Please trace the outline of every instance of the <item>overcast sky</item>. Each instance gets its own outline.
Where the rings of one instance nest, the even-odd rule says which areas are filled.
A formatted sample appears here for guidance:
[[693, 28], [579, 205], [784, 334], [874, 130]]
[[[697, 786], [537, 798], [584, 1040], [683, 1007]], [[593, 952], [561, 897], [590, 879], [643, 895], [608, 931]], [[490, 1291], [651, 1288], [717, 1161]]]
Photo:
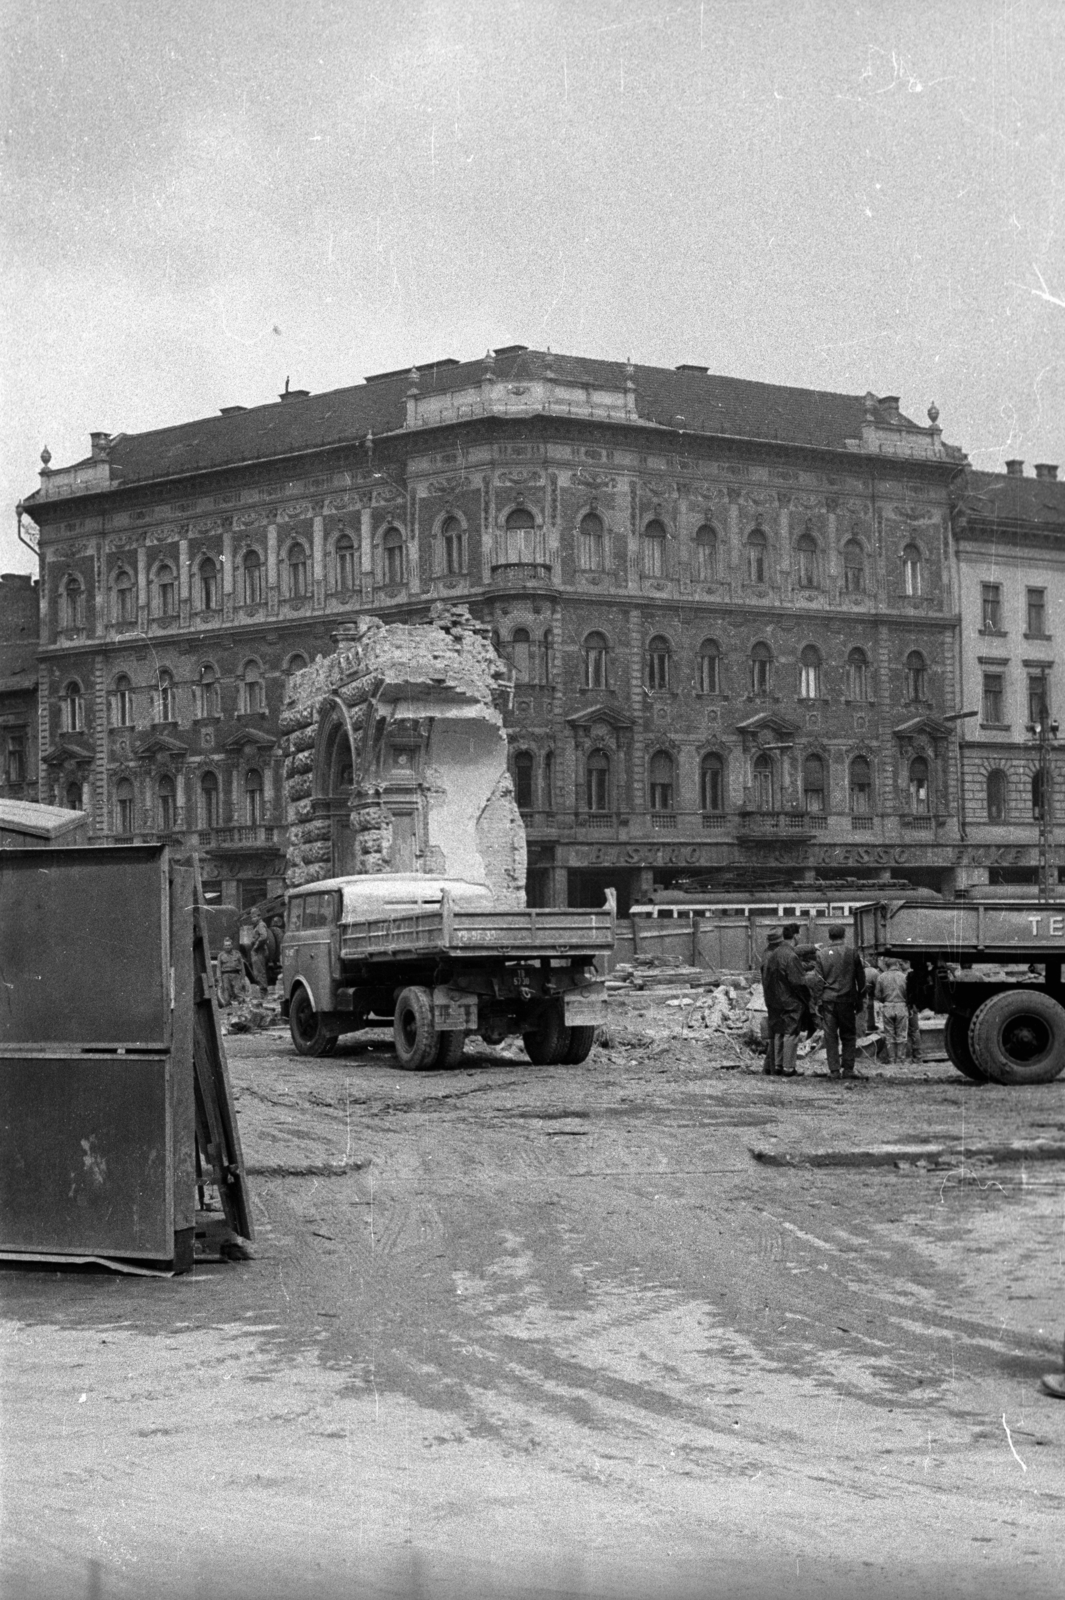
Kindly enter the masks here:
[[275, 397], [285, 383], [318, 391], [359, 381], [367, 373], [512, 343], [652, 364], [700, 363], [721, 374], [856, 393], [895, 393], [920, 421], [934, 399], [946, 440], [965, 446], [976, 466], [999, 468], [1006, 457], [1065, 462], [1065, 4], [1042, 0], [451, 0], [1, 0], [5, 125], [0, 570], [30, 570], [33, 558], [16, 542], [14, 503], [35, 488], [43, 445], [58, 466], [86, 455], [90, 430], [135, 432]]

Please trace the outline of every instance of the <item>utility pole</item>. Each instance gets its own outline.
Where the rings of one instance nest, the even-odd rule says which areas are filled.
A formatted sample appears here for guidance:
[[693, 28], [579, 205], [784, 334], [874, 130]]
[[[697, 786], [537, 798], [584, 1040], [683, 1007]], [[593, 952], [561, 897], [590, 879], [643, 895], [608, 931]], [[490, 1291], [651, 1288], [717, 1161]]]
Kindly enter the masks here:
[[1027, 724], [1027, 731], [1036, 739], [1039, 759], [1038, 773], [1039, 837], [1038, 872], [1039, 895], [1040, 901], [1049, 902], [1054, 898], [1052, 889], [1053, 801], [1053, 771], [1051, 761], [1052, 746], [1058, 735], [1059, 723], [1050, 719], [1047, 672], [1043, 667], [1040, 679], [1038, 720]]

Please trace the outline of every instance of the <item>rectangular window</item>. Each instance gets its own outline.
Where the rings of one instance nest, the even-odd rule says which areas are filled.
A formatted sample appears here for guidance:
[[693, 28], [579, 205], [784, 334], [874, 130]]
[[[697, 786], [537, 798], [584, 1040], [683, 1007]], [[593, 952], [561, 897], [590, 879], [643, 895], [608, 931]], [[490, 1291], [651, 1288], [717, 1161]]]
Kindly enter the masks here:
[[983, 673], [983, 706], [982, 719], [984, 723], [999, 724], [1004, 723], [1004, 676], [1001, 672]]
[[22, 785], [26, 780], [26, 733], [20, 730], [13, 730], [8, 733], [6, 761], [6, 777], [9, 785]]
[[1049, 681], [1040, 674], [1030, 674], [1027, 681], [1027, 722], [1038, 728], [1042, 720], [1044, 712], [1044, 696], [1046, 700], [1046, 711], [1049, 716]]
[[1046, 590], [1042, 588], [1027, 588], [1026, 620], [1027, 624], [1026, 631], [1029, 636], [1041, 638], [1046, 637]]
[[990, 632], [1002, 632], [1001, 584], [984, 583], [981, 587], [981, 600], [982, 630]]

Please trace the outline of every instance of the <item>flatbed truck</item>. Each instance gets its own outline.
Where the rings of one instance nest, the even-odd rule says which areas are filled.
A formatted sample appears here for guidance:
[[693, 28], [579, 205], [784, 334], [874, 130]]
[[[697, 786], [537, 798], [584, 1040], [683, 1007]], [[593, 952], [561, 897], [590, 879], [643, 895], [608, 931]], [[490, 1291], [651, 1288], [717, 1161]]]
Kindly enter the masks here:
[[[916, 1004], [945, 1013], [944, 1042], [951, 1064], [973, 1081], [1018, 1084], [1048, 1083], [1065, 1069], [1065, 991], [1062, 984], [1062, 961], [1065, 954], [1065, 904], [1028, 901], [977, 902], [961, 900], [931, 903], [905, 901], [862, 905], [854, 913], [855, 943], [867, 958], [887, 956], [908, 960], [915, 974]], [[1005, 965], [1026, 967], [1023, 977], [988, 977], [975, 968]]]
[[497, 907], [484, 886], [414, 874], [338, 877], [289, 891], [282, 954], [283, 1008], [297, 1053], [314, 1056], [331, 1054], [343, 1033], [391, 1024], [396, 1052], [404, 1068], [453, 1067], [461, 1056], [466, 1035], [476, 1033], [489, 1045], [518, 1034], [532, 1062], [580, 1064], [591, 1051], [596, 1026], [606, 1019], [605, 985], [595, 962], [615, 947], [615, 908], [610, 902], [601, 910]]

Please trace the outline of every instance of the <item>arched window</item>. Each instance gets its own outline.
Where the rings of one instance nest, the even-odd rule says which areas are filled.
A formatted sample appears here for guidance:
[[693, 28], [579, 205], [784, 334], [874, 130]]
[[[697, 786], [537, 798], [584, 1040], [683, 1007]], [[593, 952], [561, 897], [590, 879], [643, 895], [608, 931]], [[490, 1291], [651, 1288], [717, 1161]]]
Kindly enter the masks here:
[[609, 754], [598, 747], [589, 752], [586, 763], [586, 803], [588, 812], [602, 813], [610, 810], [610, 781], [611, 771]]
[[666, 691], [670, 688], [671, 664], [671, 649], [669, 641], [663, 636], [654, 636], [649, 642], [647, 652], [647, 688], [653, 692]]
[[653, 812], [671, 812], [674, 806], [674, 758], [667, 752], [657, 751], [651, 757], [649, 764], [649, 785], [650, 807]]
[[1031, 808], [1032, 820], [1041, 821], [1043, 817], [1044, 799], [1044, 793], [1043, 774], [1041, 770], [1037, 770], [1032, 774], [1031, 785]]
[[870, 688], [868, 659], [864, 650], [856, 647], [848, 653], [846, 671], [846, 698], [853, 701], [866, 702], [870, 699]]
[[552, 751], [547, 751], [543, 757], [542, 770], [542, 783], [543, 803], [545, 810], [550, 812], [554, 810], [554, 756]]
[[156, 568], [154, 579], [154, 614], [158, 617], [171, 617], [177, 615], [177, 587], [175, 569], [168, 563], [164, 562]]
[[514, 763], [516, 804], [520, 812], [528, 812], [534, 810], [534, 757], [529, 751], [521, 751], [516, 754]]
[[462, 574], [465, 570], [465, 550], [462, 524], [456, 516], [450, 516], [445, 519], [440, 531], [440, 553], [442, 574], [449, 576]]
[[116, 574], [114, 582], [114, 618], [117, 623], [135, 622], [137, 609], [136, 596], [136, 582], [133, 574], [126, 569], [120, 569]]
[[721, 693], [721, 650], [718, 641], [709, 637], [701, 642], [697, 662], [697, 692], [701, 695], [715, 695]]
[[554, 644], [554, 637], [552, 628], [546, 628], [543, 637], [543, 684], [547, 687], [553, 686], [555, 673]]
[[176, 829], [176, 793], [174, 779], [168, 775], [164, 775], [158, 781], [156, 795], [157, 826], [160, 832], [170, 834]]
[[811, 700], [821, 698], [821, 671], [822, 665], [820, 652], [816, 647], [809, 645], [801, 650], [799, 673], [799, 698]]
[[250, 826], [260, 826], [263, 821], [263, 776], [259, 770], [254, 768], [247, 771], [244, 784], [246, 822]]
[[761, 528], [755, 528], [749, 533], [746, 543], [746, 562], [747, 582], [755, 584], [765, 584], [767, 574], [767, 541], [765, 533]]
[[536, 562], [536, 528], [535, 519], [532, 512], [526, 508], [520, 507], [513, 510], [507, 515], [505, 525], [505, 555], [506, 563], [512, 565], [532, 563]]
[[306, 597], [309, 591], [307, 548], [299, 541], [294, 541], [288, 548], [286, 557], [288, 598], [296, 599]]
[[927, 672], [925, 660], [920, 651], [911, 651], [906, 658], [906, 696], [909, 703], [924, 702], [927, 698]]
[[750, 657], [750, 677], [752, 694], [761, 697], [767, 697], [771, 691], [772, 671], [772, 653], [769, 646], [765, 642], [759, 641], [752, 646]]
[[774, 775], [772, 760], [768, 754], [762, 752], [754, 760], [752, 770], [752, 803], [755, 810], [766, 812], [775, 810]]
[[845, 544], [843, 550], [844, 572], [844, 590], [848, 593], [863, 593], [865, 588], [865, 555], [861, 543], [855, 539], [850, 539]]
[[1007, 783], [1006, 772], [1002, 769], [994, 769], [987, 774], [986, 785], [986, 808], [988, 821], [999, 823], [1007, 821]]
[[796, 541], [795, 547], [796, 559], [796, 583], [799, 588], [816, 588], [818, 583], [817, 562], [818, 547], [816, 540], [810, 532], [804, 532]]
[[383, 582], [387, 585], [398, 585], [404, 582], [404, 546], [402, 530], [394, 526], [390, 526], [385, 531], [382, 538], [382, 570]]
[[243, 688], [242, 706], [243, 712], [247, 714], [259, 713], [265, 710], [264, 688], [261, 669], [257, 661], [251, 660], [244, 665], [242, 690]]
[[695, 576], [698, 581], [715, 581], [718, 575], [718, 535], [713, 525], [705, 522], [695, 532]]
[[823, 814], [827, 810], [826, 797], [825, 764], [820, 755], [812, 754], [806, 757], [803, 764], [803, 791], [806, 811], [810, 813]]
[[262, 562], [259, 552], [253, 548], [249, 548], [244, 554], [242, 563], [244, 604], [248, 606], [263, 604], [263, 577]]
[[200, 718], [218, 717], [221, 713], [220, 683], [217, 671], [213, 665], [209, 663], [201, 666], [197, 687], [197, 696], [198, 704], [197, 713]]
[[156, 706], [158, 722], [170, 722], [176, 720], [175, 711], [175, 691], [173, 674], [165, 669], [161, 669], [158, 674], [157, 683]]
[[578, 565], [583, 571], [602, 571], [605, 565], [605, 532], [603, 520], [596, 514], [591, 512], [583, 516], [579, 525], [578, 542]]
[[211, 612], [219, 609], [219, 594], [217, 568], [214, 559], [208, 556], [202, 559], [198, 570], [200, 611]]
[[219, 824], [219, 784], [217, 775], [212, 771], [208, 771], [203, 774], [200, 784], [200, 826], [204, 829], [215, 829]]
[[351, 592], [355, 586], [355, 548], [353, 538], [347, 533], [338, 536], [334, 549], [336, 590], [340, 592]]
[[120, 836], [131, 836], [135, 830], [135, 796], [132, 782], [127, 779], [122, 779], [117, 783], [115, 793], [116, 815], [116, 831]]
[[301, 652], [296, 652], [291, 655], [288, 661], [285, 669], [287, 674], [291, 675], [298, 671], [303, 670], [308, 664], [305, 656]]
[[584, 687], [592, 689], [606, 689], [608, 685], [608, 644], [604, 634], [593, 631], [586, 636], [582, 650], [584, 673]]
[[912, 542], [905, 547], [902, 555], [904, 592], [907, 597], [920, 597], [922, 593], [922, 557], [920, 549]]
[[664, 524], [658, 519], [652, 519], [644, 528], [641, 543], [641, 563], [643, 575], [651, 577], [664, 577], [666, 572], [666, 550], [667, 532]]
[[82, 685], [76, 680], [70, 680], [64, 687], [61, 698], [61, 717], [63, 731], [72, 733], [83, 731], [84, 725], [84, 701]]
[[724, 765], [722, 757], [714, 752], [703, 756], [700, 766], [700, 800], [702, 812], [706, 814], [721, 813], [724, 809]]
[[82, 810], [83, 790], [81, 783], [73, 781], [67, 785], [65, 793], [65, 804], [67, 809], [78, 811]]
[[133, 690], [130, 678], [123, 674], [115, 679], [111, 702], [112, 708], [112, 725], [120, 727], [132, 726], [134, 721], [133, 710]]
[[931, 810], [929, 768], [927, 760], [922, 757], [916, 757], [910, 763], [909, 774], [910, 808], [913, 815], [928, 815]]
[[84, 625], [84, 590], [78, 578], [70, 575], [64, 582], [62, 594], [62, 627], [67, 630], [81, 629]]
[[515, 676], [515, 681], [520, 684], [529, 684], [532, 680], [531, 642], [528, 630], [524, 628], [514, 629], [511, 642], [511, 660]]
[[849, 802], [851, 814], [858, 816], [868, 816], [872, 814], [873, 806], [873, 793], [871, 768], [868, 759], [863, 756], [852, 758], [849, 771]]

